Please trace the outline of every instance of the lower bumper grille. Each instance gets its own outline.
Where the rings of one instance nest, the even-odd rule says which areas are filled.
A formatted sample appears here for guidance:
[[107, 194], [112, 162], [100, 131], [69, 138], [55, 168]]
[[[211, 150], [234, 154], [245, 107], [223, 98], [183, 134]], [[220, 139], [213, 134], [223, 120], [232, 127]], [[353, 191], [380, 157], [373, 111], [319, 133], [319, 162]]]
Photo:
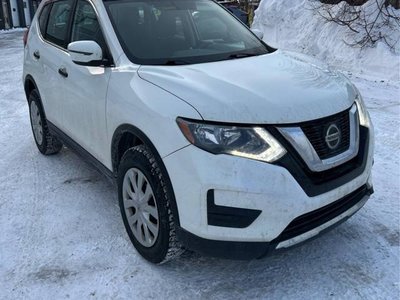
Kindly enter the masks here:
[[320, 226], [338, 216], [348, 210], [362, 200], [365, 195], [370, 195], [374, 192], [365, 185], [348, 195], [328, 205], [321, 208], [305, 214], [293, 220], [281, 234], [277, 239], [279, 241], [285, 241], [300, 235]]

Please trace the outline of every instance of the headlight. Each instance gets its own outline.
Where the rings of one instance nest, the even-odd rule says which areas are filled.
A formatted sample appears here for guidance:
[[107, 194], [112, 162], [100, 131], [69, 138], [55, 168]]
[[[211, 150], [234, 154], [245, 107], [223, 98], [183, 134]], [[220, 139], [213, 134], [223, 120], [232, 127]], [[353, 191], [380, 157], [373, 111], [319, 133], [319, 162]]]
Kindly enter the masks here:
[[369, 128], [370, 126], [369, 115], [361, 96], [360, 93], [358, 93], [355, 100], [357, 107], [360, 124], [362, 126]]
[[257, 127], [244, 127], [199, 123], [178, 118], [177, 122], [182, 132], [189, 142], [198, 147], [206, 151], [216, 154], [227, 154], [268, 162], [276, 161], [284, 155], [286, 151], [272, 135], [268, 131], [263, 128]]

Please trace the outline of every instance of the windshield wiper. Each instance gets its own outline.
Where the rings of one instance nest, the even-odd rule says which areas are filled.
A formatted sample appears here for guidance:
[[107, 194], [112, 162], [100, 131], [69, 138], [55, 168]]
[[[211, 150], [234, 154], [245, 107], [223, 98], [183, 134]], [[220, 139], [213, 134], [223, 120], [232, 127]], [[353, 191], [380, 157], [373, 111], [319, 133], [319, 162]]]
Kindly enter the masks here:
[[236, 54], [232, 54], [227, 57], [229, 59], [235, 59], [248, 57], [257, 56], [261, 54], [251, 53], [234, 53]]
[[182, 60], [168, 60], [164, 63], [162, 64], [165, 65], [185, 65], [190, 64], [189, 62]]

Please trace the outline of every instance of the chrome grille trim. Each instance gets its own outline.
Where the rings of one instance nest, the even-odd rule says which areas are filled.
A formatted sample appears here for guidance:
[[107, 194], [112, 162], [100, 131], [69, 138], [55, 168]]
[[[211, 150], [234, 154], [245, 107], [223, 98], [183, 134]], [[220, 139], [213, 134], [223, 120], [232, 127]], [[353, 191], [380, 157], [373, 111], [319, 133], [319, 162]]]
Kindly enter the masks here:
[[314, 148], [301, 128], [302, 127], [277, 127], [277, 129], [294, 148], [305, 162], [311, 171], [320, 172], [333, 168], [350, 160], [358, 154], [359, 146], [359, 123], [357, 111], [357, 107], [354, 103], [349, 111], [350, 131], [350, 144], [348, 150], [345, 151], [333, 157], [321, 160]]

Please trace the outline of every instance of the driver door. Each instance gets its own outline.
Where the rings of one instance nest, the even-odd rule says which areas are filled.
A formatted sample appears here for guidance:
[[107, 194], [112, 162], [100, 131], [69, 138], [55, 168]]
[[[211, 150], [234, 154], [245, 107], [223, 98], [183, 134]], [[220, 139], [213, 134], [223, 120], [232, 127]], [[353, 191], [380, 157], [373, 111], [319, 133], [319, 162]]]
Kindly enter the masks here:
[[[108, 84], [111, 73], [111, 68], [99, 66], [82, 66], [74, 63], [69, 56], [63, 63], [67, 76], [65, 82], [64, 108], [63, 128], [65, 133], [103, 164], [106, 160], [104, 148], [106, 143], [106, 96]], [[98, 43], [103, 50], [103, 57], [109, 56], [105, 40], [95, 11], [90, 2], [83, 0], [78, 0], [74, 14], [71, 29], [71, 42], [83, 40], [93, 40]]]

